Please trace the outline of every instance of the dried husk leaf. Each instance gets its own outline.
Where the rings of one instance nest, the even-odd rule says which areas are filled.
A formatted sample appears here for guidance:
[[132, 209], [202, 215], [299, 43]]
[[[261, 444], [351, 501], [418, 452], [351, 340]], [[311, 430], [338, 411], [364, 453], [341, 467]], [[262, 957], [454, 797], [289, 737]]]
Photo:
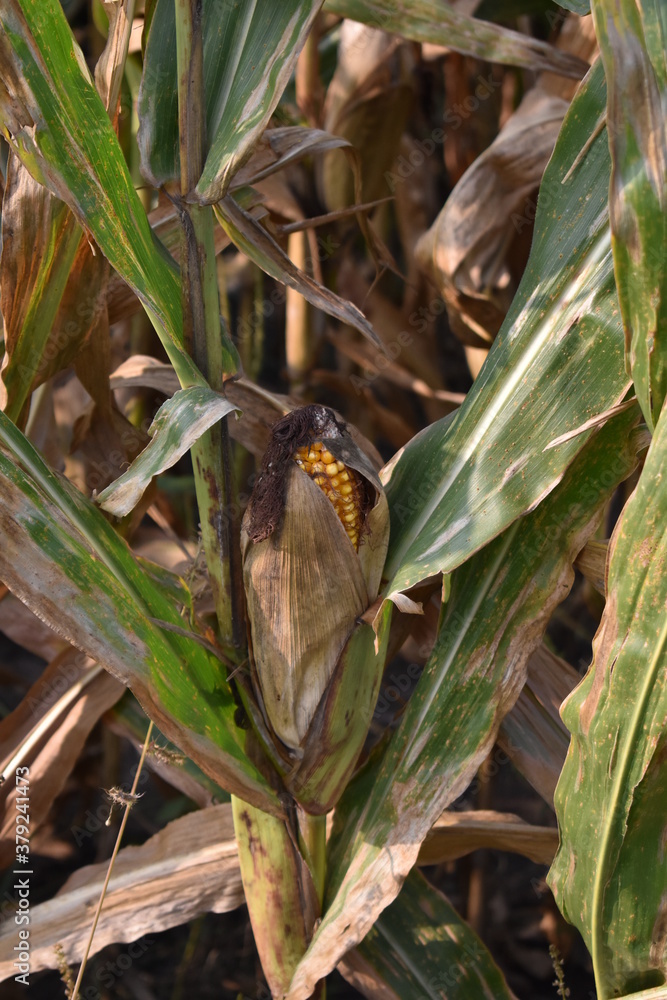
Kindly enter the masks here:
[[[372, 632], [359, 645], [349, 669], [358, 674], [361, 663], [368, 666], [370, 678], [361, 688], [342, 678], [349, 652], [346, 647], [362, 615], [377, 597], [388, 544], [389, 514], [385, 494], [371, 459], [363, 453], [347, 428], [328, 407], [312, 406], [297, 410], [275, 425], [270, 445], [243, 524], [242, 546], [251, 638], [253, 680], [258, 701], [276, 737], [292, 751], [291, 759], [308, 757], [309, 802], [316, 809], [338, 796], [342, 782], [357, 759], [373, 710], [384, 658]], [[293, 459], [296, 450], [309, 440], [320, 440], [325, 448], [363, 479], [363, 526], [357, 553], [329, 499]], [[330, 774], [326, 759], [340, 756], [335, 749], [348, 740], [336, 774]], [[298, 767], [289, 774], [298, 788], [302, 783]]]
[[363, 747], [376, 704], [387, 654], [392, 604], [386, 601], [377, 637], [371, 627], [363, 623], [357, 625], [347, 643], [309, 729], [300, 763], [285, 779], [286, 787], [306, 812], [318, 815], [325, 814], [333, 808], [346, 787]]
[[265, 540], [253, 544], [244, 530], [242, 534], [244, 573], [256, 674], [267, 718], [277, 736], [289, 747], [297, 748], [302, 742], [356, 620], [365, 610], [369, 601], [360, 561], [328, 499], [303, 471], [295, 465], [287, 471], [285, 508], [281, 525]]
[[607, 558], [609, 544], [608, 540], [590, 540], [576, 559], [575, 566], [600, 594], [605, 595], [606, 589]]
[[[114, 942], [130, 943], [148, 933], [152, 935], [184, 923], [208, 912], [221, 913], [235, 909], [243, 903], [243, 891], [230, 804], [221, 804], [175, 819], [142, 845], [123, 848], [118, 854], [90, 951], [91, 956]], [[55, 897], [31, 907], [30, 940], [30, 972], [57, 967], [56, 944], [61, 944], [68, 962], [79, 963], [86, 950], [92, 916], [104, 884], [109, 864], [105, 861], [78, 869], [72, 874]], [[13, 919], [5, 919], [0, 926], [0, 981], [15, 976], [17, 929]], [[101, 994], [83, 990], [82, 997]], [[9, 988], [2, 987], [3, 997], [9, 994]]]

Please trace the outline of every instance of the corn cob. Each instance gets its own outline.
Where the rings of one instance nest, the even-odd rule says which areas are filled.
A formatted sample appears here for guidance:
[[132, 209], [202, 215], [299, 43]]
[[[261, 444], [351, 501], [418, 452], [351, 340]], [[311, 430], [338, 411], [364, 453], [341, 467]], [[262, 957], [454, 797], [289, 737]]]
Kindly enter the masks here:
[[293, 457], [297, 465], [306, 472], [328, 498], [354, 547], [358, 551], [363, 518], [362, 490], [361, 477], [353, 469], [347, 468], [343, 462], [337, 459], [327, 449], [321, 441], [299, 447]]
[[[377, 597], [388, 544], [389, 514], [385, 492], [371, 463], [345, 426], [329, 408], [314, 404], [293, 410], [276, 423], [243, 521], [241, 541], [252, 650], [251, 677], [257, 705], [281, 758], [291, 767], [285, 785], [298, 801], [303, 781], [307, 808], [316, 813], [327, 812], [336, 801], [357, 758], [373, 712], [384, 654], [368, 653], [375, 666], [361, 682], [355, 665], [364, 659], [356, 644], [374, 649], [374, 636], [358, 620]], [[335, 521], [343, 525], [352, 545], [345, 544]]]

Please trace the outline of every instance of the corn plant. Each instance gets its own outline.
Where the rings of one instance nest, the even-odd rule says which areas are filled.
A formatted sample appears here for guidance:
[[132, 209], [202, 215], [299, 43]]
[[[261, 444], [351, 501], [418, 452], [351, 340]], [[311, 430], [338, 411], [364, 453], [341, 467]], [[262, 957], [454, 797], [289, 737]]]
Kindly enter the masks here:
[[[337, 967], [368, 997], [512, 997], [487, 947], [416, 866], [448, 855], [448, 812], [499, 741], [558, 816], [560, 839], [548, 878], [559, 908], [581, 933], [592, 957], [598, 997], [665, 996], [666, 639], [664, 363], [667, 233], [667, 23], [664, 6], [650, 0], [591, 0], [599, 57], [591, 67], [570, 51], [428, 0], [292, 0], [278, 4], [155, 1], [146, 5], [141, 53], [128, 54], [135, 11], [131, 0], [107, 4], [107, 42], [92, 75], [57, 0], [4, 0], [0, 5], [0, 115], [8, 157], [4, 180], [0, 290], [4, 334], [0, 418], [0, 577], [7, 589], [68, 644], [86, 657], [70, 698], [103, 683], [121, 683], [103, 694], [90, 726], [124, 689], [186, 758], [193, 782], [229, 793], [226, 834], [201, 810], [200, 845], [230, 840], [270, 995], [297, 1000], [324, 994], [326, 976]], [[364, 104], [346, 106], [332, 84], [324, 105], [324, 52], [336, 28], [339, 66], [356, 54], [342, 42], [355, 23], [370, 26], [356, 58], [393, 35], [405, 60], [416, 45], [433, 45], [524, 74], [549, 73], [571, 87], [538, 113], [529, 105], [460, 178], [435, 225], [397, 264], [382, 224], [388, 190], [400, 204], [420, 159], [398, 149], [408, 117], [410, 76], [399, 62], [373, 151], [356, 137]], [[436, 283], [456, 334], [488, 354], [462, 404], [437, 381], [424, 341], [400, 340], [401, 366], [381, 320], [328, 286], [321, 267], [304, 263], [306, 214], [278, 233], [265, 180], [279, 181], [297, 163], [316, 183], [328, 220], [354, 225], [348, 245], [396, 282], [419, 263]], [[458, 213], [487, 164], [540, 145], [532, 179], [508, 186], [511, 206], [499, 212], [503, 254], [508, 228], [533, 230], [529, 258], [513, 291], [507, 268], [492, 296], [447, 264]], [[433, 417], [385, 463], [352, 421], [303, 390], [318, 355], [309, 327], [325, 315], [369, 407], [381, 372], [418, 393]], [[230, 244], [288, 292], [288, 303], [311, 317], [285, 334], [291, 398], [263, 389], [258, 361], [232, 324], [219, 251]], [[140, 555], [134, 539], [165, 474], [190, 452], [204, 569], [174, 572]], [[592, 662], [583, 680], [541, 645], [549, 620], [572, 586], [575, 560], [606, 594]], [[384, 669], [410, 634], [426, 645], [423, 668], [402, 712], [369, 742]], [[60, 374], [73, 368], [91, 403], [70, 447], [84, 442], [80, 469], [49, 432]], [[5, 719], [5, 779], [34, 751], [28, 713]], [[56, 941], [66, 962], [80, 963], [85, 945], [81, 926], [33, 949], [33, 969], [56, 966]], [[121, 363], [109, 323], [136, 313], [145, 310]], [[492, 78], [446, 117], [454, 131], [496, 87]], [[626, 499], [608, 545], [594, 538], [614, 496]], [[569, 743], [539, 692], [546, 682], [558, 689]], [[251, 453], [259, 460], [252, 488], [241, 503], [237, 475]], [[285, 126], [285, 89], [294, 87], [300, 118]], [[199, 899], [163, 927], [208, 909], [204, 881]], [[14, 926], [0, 931], [0, 957], [12, 954]], [[132, 94], [135, 127], [118, 113], [126, 92]], [[153, 414], [144, 387], [168, 397]], [[501, 843], [500, 831], [489, 821], [485, 844]], [[481, 226], [486, 208], [479, 192], [474, 215]], [[563, 7], [581, 15], [587, 4], [572, 0]], [[536, 214], [525, 210], [539, 185]]]

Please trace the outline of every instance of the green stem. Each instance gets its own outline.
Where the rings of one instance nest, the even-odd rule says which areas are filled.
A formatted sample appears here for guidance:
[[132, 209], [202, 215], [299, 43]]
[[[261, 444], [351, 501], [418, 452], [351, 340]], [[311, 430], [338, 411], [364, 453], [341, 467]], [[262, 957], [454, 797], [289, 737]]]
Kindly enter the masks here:
[[326, 875], [326, 815], [312, 815], [299, 810], [299, 830], [303, 843], [304, 851], [313, 879], [321, 912], [323, 906]]
[[[175, 0], [177, 49], [180, 161], [180, 210], [182, 226], [181, 282], [185, 341], [193, 360], [212, 388], [222, 391], [224, 379], [236, 371], [234, 353], [221, 330], [213, 229], [214, 221], [211, 207], [187, 203], [202, 173], [205, 150], [205, 137], [201, 5], [197, 0]], [[227, 655], [238, 663], [244, 656], [244, 629], [241, 569], [228, 430], [224, 419], [199, 439], [192, 449], [192, 457], [203, 544], [213, 592], [221, 641]]]
[[278, 819], [232, 795], [232, 809], [242, 880], [254, 937], [266, 979], [274, 997], [283, 996], [288, 990], [295, 971], [308, 948], [318, 914], [311, 878], [296, 842], [296, 833], [290, 820]]

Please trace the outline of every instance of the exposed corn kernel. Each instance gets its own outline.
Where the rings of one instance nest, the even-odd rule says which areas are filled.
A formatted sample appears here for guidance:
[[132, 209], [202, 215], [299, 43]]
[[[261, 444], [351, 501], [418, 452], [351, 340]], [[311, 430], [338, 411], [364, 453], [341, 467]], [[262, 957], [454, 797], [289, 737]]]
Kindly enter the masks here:
[[362, 525], [361, 478], [354, 470], [347, 469], [344, 463], [327, 451], [321, 442], [316, 442], [308, 446], [301, 447], [294, 456], [295, 463], [310, 475], [331, 502], [353, 545], [357, 550]]

